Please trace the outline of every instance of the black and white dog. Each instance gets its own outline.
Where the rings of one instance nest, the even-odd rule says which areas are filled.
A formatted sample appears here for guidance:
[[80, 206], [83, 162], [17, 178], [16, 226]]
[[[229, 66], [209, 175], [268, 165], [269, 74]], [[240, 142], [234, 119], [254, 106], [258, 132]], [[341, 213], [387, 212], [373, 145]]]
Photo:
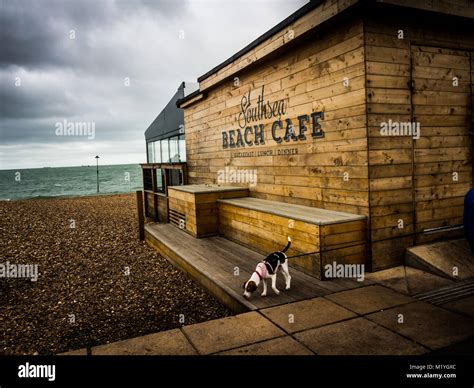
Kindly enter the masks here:
[[271, 287], [277, 296], [280, 292], [276, 287], [276, 279], [277, 271], [280, 269], [285, 279], [285, 290], [291, 289], [290, 288], [291, 277], [289, 273], [287, 256], [285, 253], [289, 248], [291, 244], [291, 237], [288, 237], [288, 245], [281, 251], [274, 252], [267, 256], [263, 261], [259, 263], [248, 281], [244, 283], [244, 297], [248, 299], [255, 290], [256, 292], [261, 280], [263, 283], [263, 291], [261, 295], [263, 297], [267, 295], [267, 290], [266, 279], [271, 278]]

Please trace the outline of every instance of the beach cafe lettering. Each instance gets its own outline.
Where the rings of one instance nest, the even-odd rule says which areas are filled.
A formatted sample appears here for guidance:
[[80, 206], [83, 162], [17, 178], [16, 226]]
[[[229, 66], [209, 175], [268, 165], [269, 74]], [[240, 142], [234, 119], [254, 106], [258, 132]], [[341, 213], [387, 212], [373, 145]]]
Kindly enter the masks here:
[[265, 144], [265, 125], [257, 122], [267, 119], [277, 118], [271, 125], [271, 132], [272, 140], [278, 144], [285, 142], [306, 140], [306, 133], [311, 134], [311, 138], [320, 138], [324, 137], [324, 133], [318, 120], [324, 120], [324, 112], [320, 111], [309, 114], [301, 115], [296, 118], [297, 124], [296, 129], [292, 120], [287, 118], [282, 122], [281, 117], [286, 115], [286, 101], [283, 99], [272, 102], [265, 100], [264, 93], [264, 86], [263, 86], [255, 104], [251, 104], [250, 91], [242, 97], [240, 107], [240, 112], [237, 118], [239, 128], [222, 132], [222, 145], [224, 149], [260, 145]]

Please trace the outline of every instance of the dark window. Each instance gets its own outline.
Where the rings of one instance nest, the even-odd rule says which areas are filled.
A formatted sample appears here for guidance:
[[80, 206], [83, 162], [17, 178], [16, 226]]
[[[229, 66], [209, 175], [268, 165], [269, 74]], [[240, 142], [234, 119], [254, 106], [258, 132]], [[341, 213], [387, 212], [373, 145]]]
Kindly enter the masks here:
[[152, 173], [152, 169], [145, 168], [141, 171], [143, 171], [143, 178], [144, 186], [144, 190], [153, 190]]
[[183, 178], [182, 171], [180, 170], [174, 169], [170, 169], [169, 172], [169, 186], [175, 186], [182, 185], [183, 183]]
[[165, 171], [162, 169], [156, 169], [156, 191], [159, 192], [164, 193], [165, 191]]

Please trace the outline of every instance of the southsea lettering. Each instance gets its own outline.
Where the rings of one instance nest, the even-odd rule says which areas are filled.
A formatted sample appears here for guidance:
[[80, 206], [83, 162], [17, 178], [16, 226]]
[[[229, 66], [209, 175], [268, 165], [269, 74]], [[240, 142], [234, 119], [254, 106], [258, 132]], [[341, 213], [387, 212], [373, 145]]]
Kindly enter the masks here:
[[286, 103], [284, 99], [273, 102], [265, 100], [263, 85], [258, 96], [256, 104], [252, 105], [250, 91], [242, 97], [240, 108], [240, 112], [237, 118], [239, 128], [222, 132], [222, 144], [223, 148], [232, 148], [247, 147], [265, 144], [265, 124], [253, 124], [259, 121], [276, 118], [271, 127], [272, 140], [278, 144], [285, 142], [306, 140], [306, 133], [310, 134], [313, 139], [324, 137], [324, 133], [318, 120], [324, 120], [324, 112], [320, 111], [307, 114], [301, 115], [296, 118], [297, 124], [296, 128], [290, 118], [282, 119], [286, 112]]

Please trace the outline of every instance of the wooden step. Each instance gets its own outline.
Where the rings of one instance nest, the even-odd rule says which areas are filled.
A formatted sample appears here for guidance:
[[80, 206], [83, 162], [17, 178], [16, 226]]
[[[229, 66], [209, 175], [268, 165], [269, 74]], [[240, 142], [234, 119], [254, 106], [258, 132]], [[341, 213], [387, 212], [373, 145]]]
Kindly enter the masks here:
[[407, 265], [451, 279], [458, 280], [468, 279], [474, 277], [474, 256], [470, 251], [467, 241], [464, 239], [455, 239], [457, 240], [444, 241], [430, 244], [415, 246], [407, 249], [406, 254], [405, 261]]

